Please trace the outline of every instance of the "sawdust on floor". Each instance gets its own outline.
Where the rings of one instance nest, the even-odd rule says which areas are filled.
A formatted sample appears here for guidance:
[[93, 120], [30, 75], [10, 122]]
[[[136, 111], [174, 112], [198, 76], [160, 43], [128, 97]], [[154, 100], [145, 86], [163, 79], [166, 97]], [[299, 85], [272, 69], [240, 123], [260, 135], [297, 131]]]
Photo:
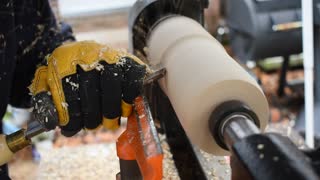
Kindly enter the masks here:
[[116, 147], [114, 143], [110, 144], [102, 144], [84, 145], [76, 147], [64, 147], [52, 150], [48, 152], [42, 152], [42, 159], [39, 166], [38, 173], [36, 179], [43, 180], [70, 180], [75, 179], [80, 180], [84, 180], [88, 179], [92, 180], [107, 179], [115, 179], [116, 175], [119, 171], [119, 162], [116, 153]]

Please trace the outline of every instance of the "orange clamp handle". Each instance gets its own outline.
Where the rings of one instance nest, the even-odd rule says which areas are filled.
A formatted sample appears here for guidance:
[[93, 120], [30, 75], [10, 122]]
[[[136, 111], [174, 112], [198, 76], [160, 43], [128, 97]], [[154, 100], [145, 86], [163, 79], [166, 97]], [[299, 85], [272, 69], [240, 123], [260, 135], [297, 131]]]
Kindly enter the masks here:
[[149, 107], [147, 102], [144, 97], [139, 96], [135, 99], [134, 104], [134, 112], [128, 117], [127, 126], [126, 130], [123, 133], [118, 139], [117, 144], [117, 154], [119, 159], [126, 160], [136, 160], [138, 164], [139, 168], [144, 180], [161, 180], [163, 173], [162, 165], [163, 159], [163, 154], [158, 135], [155, 127], [153, 121]]

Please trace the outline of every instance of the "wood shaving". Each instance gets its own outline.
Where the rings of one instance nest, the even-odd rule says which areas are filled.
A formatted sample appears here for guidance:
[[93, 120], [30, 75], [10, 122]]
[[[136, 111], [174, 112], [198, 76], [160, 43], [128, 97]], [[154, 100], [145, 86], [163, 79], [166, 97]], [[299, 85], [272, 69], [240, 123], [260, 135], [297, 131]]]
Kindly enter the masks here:
[[167, 142], [166, 141], [166, 136], [162, 134], [159, 134], [159, 136], [164, 155], [163, 164], [163, 180], [180, 180], [180, 178], [176, 167], [174, 162], [172, 158], [172, 155], [170, 151], [170, 148]]

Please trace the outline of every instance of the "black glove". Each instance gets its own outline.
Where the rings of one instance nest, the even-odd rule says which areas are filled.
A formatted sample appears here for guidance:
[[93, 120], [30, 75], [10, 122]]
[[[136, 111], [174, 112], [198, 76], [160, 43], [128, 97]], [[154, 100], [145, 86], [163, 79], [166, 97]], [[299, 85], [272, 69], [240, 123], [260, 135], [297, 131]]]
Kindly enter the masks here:
[[[42, 114], [43, 118], [52, 117], [50, 116], [43, 116], [43, 114], [58, 113], [59, 121], [62, 130], [62, 134], [66, 136], [72, 136], [84, 128], [91, 130], [98, 128], [101, 124], [106, 128], [111, 129], [115, 129], [119, 127], [120, 123], [120, 116], [127, 117], [131, 114], [133, 101], [141, 92], [143, 82], [146, 72], [146, 65], [136, 57], [124, 52], [115, 50], [106, 46], [90, 41], [84, 41], [82, 42], [68, 43], [57, 48], [47, 59], [47, 64], [38, 68], [36, 72], [35, 77], [30, 88], [35, 100], [34, 105], [34, 110], [35, 114]], [[52, 95], [52, 99], [56, 109], [49, 112], [45, 107], [44, 103], [37, 97], [45, 95]], [[48, 104], [53, 102], [44, 102]]]

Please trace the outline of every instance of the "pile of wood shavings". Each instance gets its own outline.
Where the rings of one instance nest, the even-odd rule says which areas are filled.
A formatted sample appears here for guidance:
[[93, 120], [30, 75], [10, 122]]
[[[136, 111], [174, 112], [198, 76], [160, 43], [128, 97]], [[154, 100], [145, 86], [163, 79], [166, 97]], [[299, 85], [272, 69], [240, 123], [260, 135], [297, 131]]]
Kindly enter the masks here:
[[202, 166], [203, 167], [207, 177], [210, 180], [224, 180], [231, 179], [231, 170], [230, 165], [226, 158], [222, 156], [215, 156], [211, 154], [205, 152], [199, 149], [198, 150], [200, 153], [201, 157], [198, 157]]
[[[114, 143], [110, 144], [102, 144], [86, 145], [71, 147], [63, 147], [44, 152], [40, 152], [42, 157], [40, 163], [38, 171], [37, 179], [55, 180], [84, 179], [115, 179], [117, 173], [120, 172], [118, 158], [116, 154], [116, 148]], [[216, 157], [202, 151], [200, 151], [201, 158], [205, 164], [203, 164], [206, 168], [205, 170], [208, 178], [213, 180], [228, 179], [230, 178], [230, 167], [223, 157]], [[166, 141], [166, 136], [159, 133], [160, 140], [164, 155], [163, 166], [163, 180], [181, 180], [171, 154], [169, 145]]]
[[[38, 172], [37, 179], [56, 180], [63, 179], [78, 179], [76, 180], [88, 179], [92, 180], [99, 179], [115, 179], [116, 174], [120, 171], [118, 158], [116, 154], [116, 149], [115, 144], [98, 144], [96, 145], [87, 145], [72, 147], [64, 147], [56, 149], [46, 152], [41, 152], [42, 158], [40, 163]], [[170, 151], [170, 147], [166, 141], [165, 135], [160, 135], [161, 146], [162, 146], [164, 155], [163, 166], [163, 180], [180, 180], [174, 161], [172, 159], [172, 155]]]
[[170, 148], [167, 142], [166, 141], [166, 136], [162, 134], [159, 134], [159, 136], [161, 144], [163, 151], [164, 156], [163, 163], [163, 180], [180, 180], [177, 169], [174, 162], [172, 158], [172, 155], [170, 151]]
[[[205, 152], [196, 147], [195, 146], [195, 150], [202, 166], [203, 167], [206, 174], [206, 177], [211, 180], [223, 180], [230, 179], [231, 177], [231, 171], [229, 163], [225, 158], [221, 156], [219, 157]], [[179, 176], [178, 171], [172, 158], [172, 153], [170, 152], [170, 148], [166, 140], [166, 136], [162, 134], [159, 134], [159, 136], [164, 155], [163, 166], [163, 180], [178, 180], [182, 179]]]
[[75, 147], [65, 147], [57, 149], [52, 150], [47, 152], [42, 152], [42, 158], [39, 167], [37, 179], [41, 180], [45, 179], [48, 180], [71, 179], [84, 180], [91, 179], [89, 180], [102, 179], [115, 179], [116, 175], [119, 171], [119, 162], [116, 153], [116, 149], [115, 144], [98, 144], [94, 145], [87, 145]]

